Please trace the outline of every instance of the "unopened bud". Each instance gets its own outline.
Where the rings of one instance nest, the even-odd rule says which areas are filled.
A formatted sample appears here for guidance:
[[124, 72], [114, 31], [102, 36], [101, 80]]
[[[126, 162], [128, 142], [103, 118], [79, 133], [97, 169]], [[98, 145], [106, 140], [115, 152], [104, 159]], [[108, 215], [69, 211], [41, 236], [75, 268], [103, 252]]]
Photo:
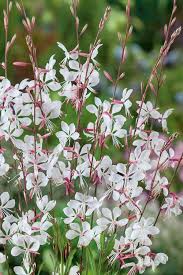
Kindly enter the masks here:
[[88, 24], [86, 24], [82, 29], [80, 33], [80, 36], [82, 36], [86, 30], [88, 26]]
[[16, 39], [16, 34], [14, 34], [10, 42], [10, 47], [12, 47]]
[[22, 13], [22, 9], [18, 2], [16, 2], [16, 6], [19, 12]]
[[7, 14], [5, 10], [3, 10], [4, 16], [4, 28], [7, 33], [8, 27], [8, 18]]
[[20, 61], [16, 61], [12, 63], [14, 64], [13, 65], [17, 67], [27, 67], [31, 65], [31, 63], [24, 62]]
[[12, 1], [10, 1], [9, 6], [9, 12], [11, 12], [12, 6]]

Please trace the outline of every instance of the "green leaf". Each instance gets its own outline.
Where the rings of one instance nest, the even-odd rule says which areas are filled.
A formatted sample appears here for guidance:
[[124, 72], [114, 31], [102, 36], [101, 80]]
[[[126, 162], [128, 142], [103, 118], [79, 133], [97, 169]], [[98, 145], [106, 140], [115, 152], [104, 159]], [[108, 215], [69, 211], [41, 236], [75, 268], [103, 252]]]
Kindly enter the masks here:
[[70, 253], [68, 258], [66, 264], [65, 274], [67, 274], [69, 271], [71, 267], [73, 258], [76, 252], [76, 249], [73, 249]]
[[40, 275], [41, 272], [44, 265], [44, 263], [42, 263], [42, 265], [41, 263], [38, 271], [38, 275]]
[[100, 238], [100, 247], [101, 251], [103, 251], [105, 247], [105, 233], [103, 233], [105, 232], [101, 233]]
[[105, 251], [105, 255], [108, 256], [111, 252], [114, 246], [116, 235], [114, 234], [110, 239], [108, 243]]
[[91, 247], [87, 247], [86, 249], [87, 261], [89, 264], [91, 269], [91, 273], [92, 275], [96, 275], [97, 274], [96, 269], [95, 261], [93, 252], [92, 251], [90, 248]]

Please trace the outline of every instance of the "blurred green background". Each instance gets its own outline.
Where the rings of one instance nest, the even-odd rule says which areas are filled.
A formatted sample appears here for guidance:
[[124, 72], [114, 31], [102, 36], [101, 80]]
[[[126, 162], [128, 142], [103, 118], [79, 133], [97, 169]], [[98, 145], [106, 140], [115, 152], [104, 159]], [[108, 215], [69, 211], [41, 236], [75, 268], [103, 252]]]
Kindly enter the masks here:
[[[140, 94], [140, 85], [141, 81], [146, 81], [163, 41], [163, 27], [168, 21], [172, 7], [172, 0], [131, 0], [131, 6], [132, 24], [134, 28], [132, 37], [128, 43], [127, 52], [128, 57], [123, 69], [126, 76], [118, 88], [119, 91], [126, 87], [133, 88], [138, 97]], [[104, 68], [113, 76], [115, 77], [120, 58], [121, 51], [117, 36], [117, 32], [124, 34], [126, 21], [125, 10], [126, 0], [80, 0], [79, 16], [80, 20], [80, 25], [83, 26], [88, 22], [88, 28], [84, 36], [81, 40], [81, 49], [86, 50], [93, 41], [97, 31], [99, 21], [102, 16], [107, 5], [111, 6], [112, 10], [110, 18], [102, 35], [102, 40], [103, 46], [100, 50], [100, 54], [98, 59], [101, 65], [101, 82], [97, 89], [101, 97], [111, 96], [112, 88], [103, 76], [102, 72]], [[55, 43], [60, 40], [69, 50], [76, 45], [75, 40], [74, 21], [70, 14], [69, 4], [71, 0], [23, 0], [28, 17], [36, 16], [36, 29], [34, 34], [34, 38], [37, 49], [39, 66], [43, 67], [46, 63], [51, 55], [55, 53], [58, 60], [61, 58], [61, 52]], [[174, 108], [174, 112], [169, 121], [169, 125], [171, 133], [178, 132], [180, 141], [183, 131], [183, 35], [181, 35], [171, 49], [165, 61], [164, 70], [166, 77], [165, 85], [161, 89], [158, 99], [158, 103], [162, 110], [169, 108]], [[166, 252], [169, 255], [170, 259], [167, 265], [162, 267], [153, 274], [162, 275], [183, 275], [183, 224], [181, 220], [175, 219], [175, 221], [161, 224], [162, 228], [169, 228], [161, 236], [159, 241], [156, 244], [155, 249]], [[18, 34], [15, 45], [10, 53], [8, 73], [14, 84], [23, 78], [31, 77], [31, 73], [23, 69], [17, 70], [12, 65], [13, 61], [28, 61], [27, 50], [25, 40], [25, 34], [21, 19], [14, 4], [10, 19], [10, 25], [9, 34], [11, 38], [14, 33]], [[178, 8], [176, 13], [177, 21], [173, 29], [183, 24], [183, 0], [177, 0]], [[3, 16], [0, 17], [0, 28], [1, 32], [0, 47], [0, 62], [4, 61], [4, 51]], [[183, 183], [183, 168], [181, 167], [180, 173], [176, 180], [180, 187]], [[0, 10], [2, 16], [5, 7], [5, 0], [0, 2]], [[181, 140], [176, 148], [179, 154], [179, 148], [183, 148]], [[148, 94], [152, 101], [153, 99], [152, 93]], [[0, 71], [0, 75], [3, 75], [3, 71]], [[144, 274], [152, 274], [147, 272]]]

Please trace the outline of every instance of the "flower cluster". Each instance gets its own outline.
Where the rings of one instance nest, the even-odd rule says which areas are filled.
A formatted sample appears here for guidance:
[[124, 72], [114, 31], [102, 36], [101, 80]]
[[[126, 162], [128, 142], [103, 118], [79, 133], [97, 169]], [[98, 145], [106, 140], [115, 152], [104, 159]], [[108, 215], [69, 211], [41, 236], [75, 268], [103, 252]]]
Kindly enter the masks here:
[[[161, 114], [157, 106], [144, 98], [133, 104], [133, 90], [125, 88], [122, 92], [121, 97], [102, 100], [95, 94], [95, 88], [99, 81], [99, 65], [96, 59], [98, 52], [102, 45], [98, 41], [92, 45], [89, 53], [84, 53], [77, 48], [68, 51], [62, 43], [57, 43], [64, 57], [61, 61], [58, 75], [55, 69], [56, 60], [53, 54], [45, 68], [38, 68], [32, 56], [34, 79], [25, 79], [14, 85], [5, 77], [0, 82], [0, 177], [6, 180], [7, 184], [14, 184], [18, 191], [17, 200], [11, 199], [13, 192], [1, 192], [0, 197], [0, 243], [5, 251], [0, 252], [0, 263], [7, 261], [9, 256], [6, 252], [8, 248], [12, 256], [19, 258], [20, 265], [14, 267], [14, 274], [34, 274], [37, 268], [35, 258], [40, 252], [41, 247], [48, 244], [57, 250], [55, 236], [51, 232], [51, 228], [56, 227], [61, 230], [59, 226], [60, 222], [64, 224], [64, 234], [65, 242], [59, 253], [63, 254], [62, 265], [62, 270], [67, 270], [70, 275], [80, 274], [85, 267], [83, 263], [83, 254], [77, 264], [70, 259], [70, 266], [65, 262], [76, 246], [83, 253], [83, 249], [90, 249], [90, 244], [94, 245], [100, 254], [110, 242], [110, 248], [105, 258], [111, 265], [118, 264], [120, 268], [128, 270], [130, 274], [142, 273], [150, 266], [153, 270], [160, 264], [165, 264], [169, 257], [163, 253], [155, 253], [152, 249], [153, 238], [160, 232], [156, 225], [160, 215], [168, 216], [182, 214], [183, 197], [171, 191], [172, 179], [166, 174], [166, 170], [178, 169], [181, 160], [175, 158], [172, 146], [175, 136], [168, 133], [167, 119], [172, 112], [172, 108]], [[147, 217], [146, 210], [148, 203], [158, 199], [161, 196], [161, 202], [159, 212], [156, 217]], [[61, 221], [55, 214], [54, 209], [58, 201], [65, 196], [65, 204]], [[69, 114], [63, 113], [67, 105], [71, 105], [76, 115], [69, 123]], [[117, 152], [121, 152], [121, 160], [116, 162], [111, 154], [111, 148]], [[133, 105], [137, 115], [132, 120], [131, 109]], [[87, 113], [87, 121], [80, 119]], [[12, 155], [11, 160], [8, 164], [8, 154]], [[164, 136], [160, 134], [161, 130], [157, 131], [158, 128], [165, 132]], [[59, 274], [55, 269], [54, 274]], [[50, 143], [54, 138], [54, 144]]]

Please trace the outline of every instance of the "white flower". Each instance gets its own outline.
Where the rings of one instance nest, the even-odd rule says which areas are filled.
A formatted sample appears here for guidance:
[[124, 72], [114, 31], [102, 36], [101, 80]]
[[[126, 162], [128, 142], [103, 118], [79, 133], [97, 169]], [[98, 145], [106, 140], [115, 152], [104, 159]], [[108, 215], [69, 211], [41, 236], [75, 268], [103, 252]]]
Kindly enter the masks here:
[[18, 227], [16, 223], [10, 224], [11, 223], [5, 220], [2, 224], [2, 230], [0, 230], [0, 244], [6, 244], [6, 242], [11, 240], [12, 236], [17, 232]]
[[80, 181], [79, 181], [82, 188], [87, 184], [85, 180], [85, 177], [89, 177], [90, 173], [89, 163], [88, 162], [84, 162], [81, 164], [77, 165], [73, 178], [75, 179], [79, 178]]
[[159, 195], [161, 192], [162, 191], [163, 191], [163, 195], [166, 196], [168, 195], [168, 189], [169, 183], [167, 178], [165, 177], [161, 177], [159, 172], [157, 172], [154, 178], [154, 174], [151, 175], [153, 176], [150, 176], [149, 180], [146, 181], [146, 188], [147, 190], [151, 190], [152, 194], [155, 196]]
[[69, 218], [65, 218], [64, 221], [64, 223], [68, 224], [72, 223], [75, 219], [79, 217], [80, 218], [82, 219], [83, 217], [83, 213], [80, 207], [80, 203], [79, 202], [75, 200], [70, 200], [72, 201], [69, 201], [67, 205], [69, 206], [63, 209], [64, 214]]
[[115, 207], [112, 211], [110, 209], [106, 208], [102, 208], [102, 213], [104, 217], [97, 219], [97, 224], [103, 228], [104, 230], [108, 228], [108, 232], [114, 232], [116, 228], [124, 226], [128, 223], [128, 219], [119, 219], [119, 216], [120, 218], [122, 212], [120, 208], [119, 207]]
[[23, 261], [23, 267], [19, 266], [14, 267], [14, 270], [15, 274], [20, 275], [31, 275], [33, 271], [31, 264], [28, 262], [26, 258], [24, 258]]
[[9, 215], [9, 212], [13, 212], [12, 211], [11, 209], [15, 207], [15, 201], [14, 199], [10, 200], [10, 196], [8, 192], [3, 192], [2, 194], [1, 192], [0, 199], [0, 218], [4, 217], [5, 216]]
[[22, 213], [22, 215], [23, 216], [19, 217], [18, 222], [19, 233], [23, 233], [22, 234], [26, 233], [27, 235], [31, 235], [33, 233], [31, 225], [32, 224], [32, 220], [35, 218], [35, 214], [34, 211], [30, 210], [29, 209], [26, 213]]
[[135, 184], [139, 181], [143, 180], [144, 176], [144, 173], [136, 168], [139, 166], [136, 166], [133, 164], [129, 166], [129, 169], [125, 164], [119, 163], [116, 165], [116, 169], [118, 173], [119, 173], [121, 177], [124, 182], [125, 186], [126, 186], [130, 185], [128, 186], [137, 185]]
[[112, 138], [113, 144], [118, 147], [119, 147], [120, 144], [122, 146], [121, 142], [118, 139], [124, 138], [127, 134], [127, 133], [126, 129], [122, 129], [123, 126], [124, 125], [118, 122], [115, 122], [115, 123], [108, 126], [105, 133], [106, 136], [110, 135]]
[[97, 63], [95, 59], [98, 54], [98, 50], [102, 45], [103, 44], [98, 44], [94, 49], [92, 52], [91, 58], [94, 63]]
[[130, 162], [134, 164], [138, 170], [146, 171], [151, 169], [150, 160], [150, 155], [151, 151], [149, 150], [143, 150], [139, 147], [136, 147], [133, 153], [130, 154]]
[[75, 265], [76, 266], [71, 267], [70, 272], [69, 270], [69, 275], [79, 275], [80, 274], [79, 269], [79, 267]]
[[121, 176], [118, 174], [112, 171], [110, 176], [109, 177], [109, 182], [107, 184], [108, 191], [106, 191], [105, 195], [108, 196], [111, 194], [112, 194], [112, 197], [114, 201], [115, 201], [119, 200], [120, 196], [120, 189], [121, 191], [123, 187], [123, 183], [124, 183]]
[[94, 235], [93, 231], [90, 228], [90, 224], [87, 222], [83, 222], [80, 228], [80, 225], [76, 223], [71, 223], [70, 225], [70, 229], [71, 230], [67, 231], [66, 236], [67, 239], [71, 240], [79, 236], [78, 247], [87, 246], [88, 246], [92, 239], [93, 239]]
[[23, 267], [19, 266], [14, 267], [14, 270], [15, 274], [20, 275], [31, 275], [33, 271], [30, 266], [31, 265], [29, 265], [27, 270], [26, 271]]
[[58, 42], [57, 43], [58, 47], [63, 51], [64, 51], [65, 57], [63, 61], [65, 63], [70, 59], [74, 59], [74, 60], [78, 59], [78, 51], [68, 52], [68, 51], [64, 45], [62, 43]]
[[154, 263], [156, 268], [159, 264], [166, 264], [166, 263], [168, 260], [168, 256], [166, 254], [162, 253], [157, 253], [154, 259]]
[[96, 210], [98, 210], [102, 203], [101, 201], [98, 201], [96, 197], [88, 196], [84, 194], [77, 192], [76, 192], [75, 196], [75, 200], [70, 200], [67, 204], [68, 207], [64, 208], [64, 210], [63, 210], [65, 214], [68, 218], [65, 218], [64, 221], [66, 224], [70, 224], [71, 223], [77, 218], [81, 219], [79, 220], [84, 220], [85, 218], [85, 216], [89, 216]]
[[59, 117], [61, 112], [61, 102], [59, 101], [53, 101], [51, 102], [46, 102], [41, 105], [41, 107], [37, 107], [36, 110], [36, 114], [35, 121], [36, 125], [40, 125], [40, 129], [45, 127], [45, 126], [49, 129], [47, 130], [53, 131], [54, 129], [54, 125], [51, 121], [51, 119], [54, 119]]
[[124, 105], [126, 114], [129, 114], [129, 110], [132, 105], [131, 100], [130, 102], [129, 98], [131, 95], [133, 91], [134, 90], [130, 89], [128, 90], [127, 88], [123, 90], [122, 95], [121, 101]]
[[12, 241], [15, 246], [12, 248], [11, 253], [13, 257], [19, 256], [21, 254], [25, 254], [25, 256], [32, 253], [34, 254], [35, 252], [36, 254], [39, 249], [40, 245], [38, 241], [36, 241], [33, 237], [29, 236], [25, 236], [20, 234], [16, 234], [12, 237]]
[[76, 130], [76, 128], [74, 124], [75, 123], [72, 123], [69, 125], [66, 123], [62, 121], [61, 123], [61, 127], [62, 131], [57, 132], [56, 135], [58, 139], [59, 139], [61, 143], [64, 141], [69, 142], [69, 144], [71, 140], [77, 140], [79, 138], [79, 134]]
[[0, 155], [0, 176], [4, 176], [7, 172], [9, 169], [9, 165], [5, 163], [5, 160], [3, 155], [1, 153]]
[[176, 216], [182, 214], [182, 210], [181, 208], [183, 205], [183, 199], [181, 196], [180, 198], [176, 196], [173, 195], [173, 196], [165, 198], [165, 202], [162, 206], [161, 209], [165, 209], [165, 214], [169, 217], [170, 217], [172, 213]]
[[80, 80], [82, 83], [83, 84], [87, 83], [87, 89], [91, 91], [91, 92], [95, 92], [94, 91], [93, 87], [97, 86], [100, 80], [99, 79], [99, 74], [97, 70], [95, 70], [95, 66], [91, 63], [90, 62], [88, 66], [88, 62], [86, 62], [86, 63], [82, 65], [81, 73], [80, 76]]
[[26, 178], [27, 182], [26, 188], [28, 189], [26, 190], [31, 190], [32, 194], [33, 197], [33, 194], [38, 194], [40, 192], [41, 188], [42, 187], [43, 187], [47, 186], [48, 182], [48, 178], [46, 177], [44, 173], [41, 172], [40, 171], [36, 177], [34, 173], [32, 173], [28, 174]]
[[3, 106], [5, 107], [9, 106], [8, 105], [12, 100], [20, 95], [20, 92], [15, 88], [17, 87], [13, 87], [8, 79], [4, 78], [1, 82], [0, 80], [0, 103], [5, 105]]
[[173, 109], [168, 109], [168, 111], [167, 109], [163, 115], [162, 114], [161, 121], [163, 130], [167, 132], [168, 130], [167, 123], [167, 119], [171, 114], [173, 111]]
[[48, 200], [48, 196], [47, 195], [43, 196], [41, 199], [37, 199], [37, 206], [41, 212], [45, 214], [51, 211], [55, 207], [56, 203], [57, 202], [53, 200], [51, 201]]
[[110, 255], [110, 262], [112, 263], [117, 259], [118, 259], [121, 254], [124, 255], [124, 256], [132, 251], [133, 251], [134, 247], [133, 241], [132, 243], [125, 235], [125, 237], [121, 236], [120, 239], [120, 240], [115, 239], [115, 241], [113, 249]]
[[[8, 141], [10, 138], [13, 143], [15, 139], [19, 137], [23, 134], [23, 129], [20, 129], [17, 125], [16, 121], [14, 121], [10, 122], [9, 120], [3, 124], [0, 129], [0, 134], [3, 136], [5, 136], [5, 140]], [[6, 114], [3, 115], [6, 117]]]
[[150, 101], [144, 102], [142, 103], [141, 101], [137, 101], [137, 105], [138, 104], [140, 108], [137, 111], [137, 112], [142, 118], [144, 122], [147, 122], [149, 118], [158, 119], [162, 116], [161, 115], [157, 110], [158, 109], [155, 109]]
[[33, 233], [40, 233], [34, 237], [37, 239], [35, 240], [39, 241], [40, 245], [42, 245], [46, 244], [47, 240], [47, 239], [49, 236], [50, 235], [46, 232], [51, 226], [52, 228], [52, 224], [49, 220], [48, 222], [48, 218], [49, 214], [48, 213], [44, 215], [43, 216], [40, 221], [37, 221], [32, 224], [32, 229]]
[[150, 236], [153, 235], [159, 234], [159, 229], [153, 225], [154, 221], [154, 219], [153, 218], [149, 218], [145, 219], [143, 216], [139, 222], [135, 222], [131, 227], [131, 235], [130, 232], [130, 228], [127, 229], [127, 231], [130, 235], [130, 238], [133, 240], [138, 240], [140, 244], [145, 245], [151, 245], [152, 243]]
[[41, 80], [43, 87], [43, 88], [45, 92], [49, 92], [49, 90], [53, 91], [57, 91], [61, 89], [61, 85], [58, 82], [56, 78], [56, 70], [53, 68], [56, 62], [56, 61], [53, 54], [50, 58], [49, 62], [46, 65], [46, 74], [44, 71], [39, 73], [39, 79]]
[[144, 131], [140, 131], [138, 134], [141, 139], [136, 139], [133, 143], [134, 146], [140, 147], [145, 146], [145, 149], [154, 149], [155, 145], [156, 146], [160, 139], [159, 138], [159, 133], [154, 131], [152, 131], [149, 135]]

